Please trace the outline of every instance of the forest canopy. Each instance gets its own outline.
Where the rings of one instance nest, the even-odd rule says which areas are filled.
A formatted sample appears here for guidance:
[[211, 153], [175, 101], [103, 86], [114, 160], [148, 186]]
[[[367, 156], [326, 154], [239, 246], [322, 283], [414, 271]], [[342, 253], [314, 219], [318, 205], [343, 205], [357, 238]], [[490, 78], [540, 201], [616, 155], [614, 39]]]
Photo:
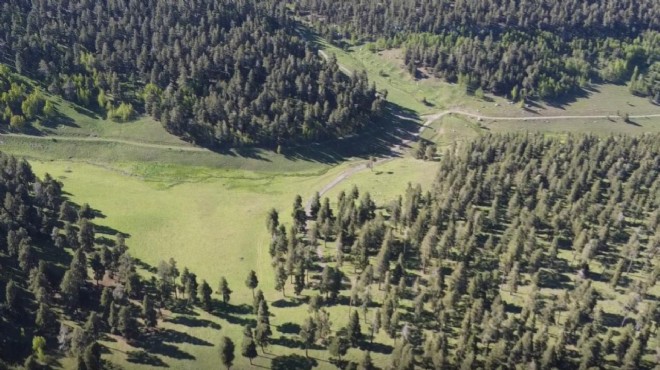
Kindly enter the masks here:
[[105, 114], [110, 119], [121, 121], [129, 120], [137, 110], [143, 110], [161, 121], [168, 131], [207, 146], [233, 146], [249, 144], [273, 145], [347, 135], [372, 122], [372, 115], [380, 111], [382, 103], [363, 72], [347, 76], [340, 71], [335, 59], [323, 60], [299, 35], [282, 2], [243, 1], [245, 2], [198, 0], [181, 2], [171, 0], [89, 1], [11, 0], [0, 5], [0, 56], [20, 73], [39, 79], [49, 91]]
[[413, 76], [425, 73], [463, 84], [470, 91], [480, 88], [517, 100], [529, 96], [549, 100], [558, 99], [592, 82], [630, 83], [632, 93], [648, 97], [660, 103], [660, 80], [657, 75], [660, 64], [660, 6], [653, 0], [582, 1], [516, 0], [510, 1], [480, 0], [450, 1], [410, 0], [370, 1], [304, 0], [296, 3], [297, 14], [305, 18], [328, 39], [340, 42], [347, 39], [371, 43], [367, 46], [373, 51], [395, 47], [404, 47], [406, 66]]

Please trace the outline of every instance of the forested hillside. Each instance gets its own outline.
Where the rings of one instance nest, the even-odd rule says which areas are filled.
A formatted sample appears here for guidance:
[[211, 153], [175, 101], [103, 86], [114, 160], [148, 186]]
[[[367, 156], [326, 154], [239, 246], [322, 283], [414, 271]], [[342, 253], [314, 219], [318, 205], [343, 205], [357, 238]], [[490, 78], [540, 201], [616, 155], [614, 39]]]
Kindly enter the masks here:
[[128, 1], [44, 1], [10, 0], [0, 5], [0, 57], [19, 72], [40, 80], [48, 90], [116, 120], [124, 121], [143, 111], [159, 119], [169, 131], [204, 145], [225, 147], [249, 144], [274, 145], [343, 135], [354, 132], [370, 122], [371, 116], [381, 110], [381, 103], [365, 74], [343, 75], [334, 60], [324, 61], [299, 37], [283, 3], [254, 1], [243, 2], [198, 0], [181, 2], [172, 0]]
[[[116, 240], [97, 236], [93, 221], [100, 213], [86, 204], [79, 206], [69, 202], [63, 192], [61, 183], [47, 175], [42, 180], [36, 177], [27, 161], [0, 153], [0, 197], [3, 201], [0, 213], [0, 334], [0, 369], [22, 364], [27, 369], [39, 369], [57, 364], [63, 358], [74, 357], [77, 369], [86, 370], [106, 368], [111, 365], [101, 360], [102, 347], [98, 342], [106, 334], [116, 334], [134, 345], [147, 346], [162, 335], [171, 335], [176, 332], [154, 329], [158, 325], [157, 308], [162, 309], [176, 288], [188, 293], [193, 289], [195, 295], [189, 295], [186, 302], [210, 305], [212, 290], [205, 281], [198, 282], [194, 274], [185, 269], [182, 273], [182, 287], [175, 287], [165, 281], [156, 286], [145, 281], [137, 271], [137, 262], [128, 254], [124, 235], [114, 230], [103, 230], [116, 234]], [[179, 275], [175, 261], [171, 259], [161, 270]], [[199, 288], [199, 300], [196, 294]]]
[[660, 139], [656, 134], [642, 137], [573, 135], [560, 139], [528, 134], [487, 136], [444, 153], [433, 188], [428, 192], [412, 185], [395, 201], [379, 208], [367, 193], [361, 194], [357, 188], [339, 195], [336, 209], [317, 197], [311, 202], [311, 220], [308, 224], [300, 201], [295, 202], [292, 215], [295, 221], [291, 229], [279, 225], [276, 211], [271, 213], [266, 224], [273, 235], [271, 250], [278, 288], [283, 292], [291, 275], [296, 295], [303, 289], [318, 244], [336, 245], [336, 253], [323, 259], [323, 272], [310, 285], [321, 294], [310, 299], [310, 315], [302, 328], [324, 328], [323, 307], [346, 303], [351, 319], [347, 327], [330, 336], [312, 336], [305, 346], [325, 340], [332, 355], [341, 359], [341, 343], [370, 350], [375, 335], [383, 331], [395, 341], [390, 369], [428, 368], [432, 369], [563, 368], [592, 368], [629, 369], [652, 368], [652, 358], [658, 359], [658, 288], [660, 237], [660, 180]]
[[369, 47], [375, 50], [402, 46], [406, 49], [405, 62], [415, 76], [421, 67], [425, 72], [454, 82], [459, 81], [472, 90], [481, 88], [516, 99], [532, 96], [544, 99], [556, 99], [587, 85], [591, 81], [622, 83], [630, 81], [632, 93], [650, 97], [660, 103], [659, 54], [660, 6], [653, 0], [633, 1], [629, 0], [557, 1], [538, 0], [530, 1], [415, 1], [395, 0], [378, 3], [368, 0], [352, 1], [304, 0], [296, 4], [297, 14], [305, 17], [329, 39], [339, 41], [343, 39], [374, 41]]

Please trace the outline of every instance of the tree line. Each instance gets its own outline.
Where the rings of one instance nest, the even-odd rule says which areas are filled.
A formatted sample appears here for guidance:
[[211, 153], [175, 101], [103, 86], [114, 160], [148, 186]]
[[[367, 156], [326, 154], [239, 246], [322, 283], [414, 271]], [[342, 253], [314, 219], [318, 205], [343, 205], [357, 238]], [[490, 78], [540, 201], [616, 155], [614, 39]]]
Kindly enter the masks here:
[[167, 0], [132, 1], [45, 1], [8, 1], [1, 5], [0, 31], [5, 37], [0, 46], [0, 56], [19, 72], [39, 80], [51, 92], [120, 121], [130, 120], [143, 111], [160, 120], [168, 131], [203, 145], [222, 148], [254, 144], [271, 146], [347, 135], [370, 123], [372, 116], [381, 110], [383, 103], [363, 72], [347, 76], [340, 71], [334, 59], [324, 60], [300, 37], [284, 3], [255, 1], [242, 2], [197, 0], [184, 3]]
[[296, 15], [303, 17], [328, 39], [338, 42], [349, 39], [354, 43], [368, 42], [367, 47], [373, 51], [396, 47], [404, 47], [406, 67], [415, 78], [424, 73], [455, 82], [463, 82], [470, 92], [480, 88], [518, 100], [528, 96], [551, 100], [585, 87], [591, 82], [631, 83], [633, 93], [660, 102], [660, 88], [655, 77], [660, 61], [657, 51], [660, 9], [654, 1], [633, 2], [628, 0], [583, 2], [577, 0], [559, 3], [544, 0], [499, 2], [478, 0], [460, 1], [411, 1], [401, 0], [376, 3], [367, 0], [334, 2], [323, 0], [304, 0], [295, 6]]

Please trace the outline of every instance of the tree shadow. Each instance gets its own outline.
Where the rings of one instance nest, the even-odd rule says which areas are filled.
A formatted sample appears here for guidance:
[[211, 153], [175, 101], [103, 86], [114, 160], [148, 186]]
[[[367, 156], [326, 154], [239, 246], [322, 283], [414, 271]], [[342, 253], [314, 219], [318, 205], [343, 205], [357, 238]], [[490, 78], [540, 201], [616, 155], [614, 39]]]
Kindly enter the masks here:
[[318, 366], [318, 362], [314, 359], [295, 354], [291, 354], [293, 355], [279, 356], [273, 359], [271, 363], [271, 368], [274, 370], [310, 370]]
[[46, 119], [41, 122], [41, 126], [50, 129], [55, 129], [60, 126], [70, 127], [75, 128], [81, 127], [71, 118], [65, 115], [59, 113], [59, 111], [56, 103], [56, 109], [57, 113], [56, 116], [48, 119]]
[[213, 309], [209, 313], [216, 317], [224, 320], [231, 324], [243, 326], [250, 326], [254, 327], [257, 323], [255, 319], [239, 317], [231, 314], [228, 312], [224, 311], [216, 304]]
[[372, 343], [366, 342], [360, 348], [363, 350], [369, 351], [370, 352], [384, 354], [388, 355], [392, 353], [394, 348], [392, 346], [381, 343], [377, 343], [377, 342]]
[[[607, 312], [603, 312], [603, 316], [602, 317], [603, 321], [603, 325], [607, 327], [614, 327], [618, 328], [621, 327], [621, 323], [622, 323], [624, 318], [621, 314]], [[629, 322], [633, 322], [633, 320], [629, 318], [625, 321]]]
[[177, 346], [163, 342], [162, 339], [156, 338], [150, 338], [149, 340], [139, 343], [138, 347], [144, 348], [148, 353], [155, 354], [177, 359], [184, 360], [195, 360], [196, 358], [192, 355], [184, 351], [180, 350]]
[[207, 341], [200, 339], [189, 334], [173, 330], [172, 329], [160, 328], [157, 332], [157, 339], [166, 342], [182, 344], [185, 343], [200, 346], [213, 346], [213, 344]]
[[280, 337], [272, 339], [271, 339], [270, 343], [274, 345], [277, 345], [290, 348], [296, 348], [303, 349], [304, 347], [304, 343], [299, 340], [284, 336], [280, 336]]
[[103, 245], [109, 247], [114, 247], [115, 245], [115, 241], [111, 239], [104, 236], [100, 236], [100, 237], [95, 238], [95, 244], [99, 245]]
[[156, 367], [170, 367], [162, 359], [143, 350], [137, 351], [129, 351], [126, 353], [128, 362], [145, 365]]
[[219, 330], [221, 329], [221, 326], [218, 324], [209, 320], [200, 319], [193, 317], [186, 316], [180, 315], [182, 316], [177, 316], [171, 319], [167, 319], [166, 321], [174, 324], [181, 325], [194, 328], [201, 327], [207, 327]]
[[180, 299], [176, 299], [168, 307], [171, 312], [181, 315], [194, 316], [198, 316], [200, 315], [196, 312], [194, 310], [186, 301]]
[[[116, 235], [120, 233], [121, 232], [115, 229], [104, 225], [99, 225], [95, 224], [94, 227], [95, 231], [97, 234]], [[130, 238], [130, 234], [122, 233], [126, 238]]]
[[74, 110], [78, 113], [86, 116], [93, 119], [97, 119], [101, 118], [97, 113], [89, 109], [79, 105], [75, 104], [72, 103], [71, 105]]
[[290, 322], [288, 322], [278, 326], [277, 329], [280, 333], [287, 334], [299, 334], [300, 330], [301, 330], [301, 326], [298, 324]]
[[303, 304], [303, 300], [299, 299], [294, 300], [280, 299], [271, 303], [272, 306], [278, 308], [287, 308], [298, 307], [302, 305]]
[[251, 305], [243, 304], [238, 305], [234, 305], [220, 301], [218, 304], [219, 309], [226, 311], [224, 312], [240, 315], [244, 315], [251, 314], [252, 312], [253, 307]]

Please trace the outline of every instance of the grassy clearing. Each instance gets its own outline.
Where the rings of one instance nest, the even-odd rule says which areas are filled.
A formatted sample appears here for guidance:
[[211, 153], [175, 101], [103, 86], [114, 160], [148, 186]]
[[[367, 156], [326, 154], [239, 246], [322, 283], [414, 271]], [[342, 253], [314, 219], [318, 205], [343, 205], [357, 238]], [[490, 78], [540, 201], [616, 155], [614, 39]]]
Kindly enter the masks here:
[[568, 97], [563, 101], [552, 104], [537, 101], [529, 103], [529, 109], [523, 109], [517, 104], [512, 104], [505, 98], [489, 95], [483, 101], [475, 98], [467, 100], [459, 106], [473, 112], [478, 112], [484, 115], [521, 117], [530, 116], [598, 115], [610, 115], [615, 116], [626, 113], [637, 115], [660, 114], [660, 107], [651, 103], [648, 99], [630, 94], [626, 85], [595, 85], [592, 89], [584, 91], [582, 95]]
[[428, 189], [436, 175], [437, 162], [424, 161], [415, 159], [410, 156], [405, 157], [381, 164], [375, 167], [373, 171], [366, 170], [356, 174], [329, 191], [325, 196], [328, 196], [333, 203], [337, 198], [340, 191], [348, 192], [353, 186], [357, 186], [361, 192], [369, 192], [378, 205], [385, 205], [396, 198], [399, 194], [403, 194], [408, 183], [414, 184], [421, 184], [424, 189]]
[[[321, 50], [328, 55], [334, 54], [340, 65], [354, 71], [367, 71], [370, 81], [374, 81], [379, 90], [384, 89], [388, 91], [388, 101], [406, 109], [411, 110], [419, 114], [426, 114], [441, 110], [464, 99], [467, 95], [459, 87], [434, 78], [415, 80], [402, 67], [400, 61], [382, 53], [371, 53], [362, 46], [351, 47], [345, 50], [331, 44], [308, 29], [301, 27], [301, 33]], [[426, 98], [427, 104], [422, 100]]]
[[[128, 243], [133, 256], [152, 266], [169, 257], [175, 258], [182, 269], [185, 265], [215, 288], [220, 276], [226, 276], [233, 291], [232, 304], [251, 304], [251, 293], [242, 283], [248, 270], [256, 269], [260, 284], [272, 306], [272, 324], [277, 326], [289, 322], [300, 323], [307, 311], [306, 304], [289, 303], [287, 307], [278, 308], [275, 302], [283, 297], [273, 289], [274, 282], [268, 249], [269, 239], [263, 222], [267, 212], [274, 205], [280, 212], [282, 221], [289, 223], [289, 211], [294, 195], [300, 192], [305, 198], [346, 169], [346, 165], [339, 166], [320, 176], [275, 176], [245, 171], [201, 169], [196, 170], [190, 167], [161, 166], [124, 163], [113, 169], [66, 161], [33, 161], [33, 168], [38, 175], [49, 173], [65, 183], [65, 188], [75, 202], [87, 202], [103, 212], [104, 217], [95, 221], [103, 232], [111, 234], [116, 230], [129, 234]], [[169, 313], [161, 327], [176, 332], [162, 346], [148, 350], [161, 361], [173, 368], [210, 368], [216, 366], [218, 358], [216, 346], [222, 335], [229, 335], [240, 346], [242, 328], [239, 320], [251, 319], [250, 315], [233, 316], [217, 315], [196, 311], [192, 317]], [[394, 171], [401, 174], [385, 189], [367, 178], [376, 199], [387, 199], [387, 191], [400, 193], [405, 181], [427, 163], [406, 158], [377, 168], [371, 176], [377, 176], [378, 171]], [[130, 347], [118, 337], [103, 343], [113, 351], [105, 358], [126, 368], [140, 368], [138, 364], [127, 361], [127, 352], [139, 350]], [[335, 329], [343, 326], [347, 319], [347, 307], [335, 306], [330, 309]], [[283, 342], [270, 348], [269, 352], [279, 355], [303, 351], [287, 347]], [[326, 350], [310, 350], [311, 355], [318, 358], [322, 369], [328, 365]], [[190, 180], [176, 184], [164, 178], [185, 175]], [[268, 358], [260, 357], [254, 362], [263, 366], [269, 363]], [[247, 362], [238, 357], [236, 368], [246, 367]], [[375, 359], [385, 365], [386, 357], [375, 353]], [[360, 357], [356, 352], [353, 359], [357, 361]]]

